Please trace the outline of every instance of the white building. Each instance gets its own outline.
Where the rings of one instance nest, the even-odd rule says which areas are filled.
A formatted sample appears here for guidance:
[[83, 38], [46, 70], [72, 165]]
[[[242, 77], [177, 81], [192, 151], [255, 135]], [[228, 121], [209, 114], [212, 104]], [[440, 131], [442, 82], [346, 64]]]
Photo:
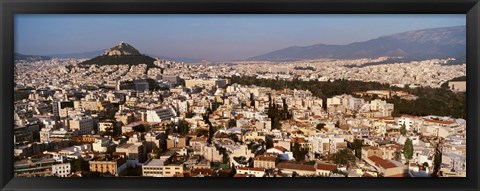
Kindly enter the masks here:
[[142, 167], [142, 174], [143, 176], [152, 177], [170, 177], [179, 176], [183, 174], [183, 166], [182, 164], [178, 165], [167, 165], [165, 164], [165, 160], [161, 159], [152, 159], [144, 165]]
[[161, 122], [164, 120], [169, 120], [174, 117], [176, 116], [176, 112], [171, 108], [160, 108], [158, 109], [152, 110], [148, 110], [146, 114], [147, 114], [147, 122]]
[[394, 109], [394, 105], [387, 102], [379, 99], [374, 99], [376, 100], [372, 100], [370, 104], [370, 109], [371, 111], [375, 111], [375, 116], [373, 117], [384, 117], [391, 116], [392, 113]]
[[92, 133], [94, 129], [93, 124], [93, 118], [91, 117], [75, 117], [74, 119], [70, 120], [69, 121], [69, 126], [70, 130], [74, 131], [77, 130], [81, 136], [82, 135], [83, 135]]
[[62, 164], [58, 164], [52, 165], [52, 175], [59, 177], [67, 177], [71, 172], [71, 167], [70, 163], [64, 163]]

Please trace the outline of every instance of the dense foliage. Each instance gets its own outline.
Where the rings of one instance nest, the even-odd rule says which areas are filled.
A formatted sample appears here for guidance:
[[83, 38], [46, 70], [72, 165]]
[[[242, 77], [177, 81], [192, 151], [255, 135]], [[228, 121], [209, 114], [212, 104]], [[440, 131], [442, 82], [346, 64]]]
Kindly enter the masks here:
[[353, 144], [352, 142], [352, 147], [355, 153], [355, 156], [359, 158], [361, 158], [362, 154], [362, 147], [363, 145], [362, 140], [358, 139], [354, 139]]
[[305, 157], [307, 153], [308, 155], [308, 150], [300, 145], [299, 143], [294, 143], [292, 147], [292, 149], [293, 157], [294, 157], [296, 161], [305, 161]]
[[243, 76], [241, 77], [235, 76], [231, 78], [231, 83], [235, 83], [245, 85], [254, 85], [266, 87], [269, 87], [276, 90], [281, 90], [285, 88], [293, 89], [308, 90], [312, 92], [314, 96], [321, 98], [326, 102], [326, 98], [329, 98], [338, 95], [371, 90], [392, 90], [405, 91], [417, 96], [419, 98], [415, 100], [407, 100], [396, 97], [387, 100], [387, 102], [395, 104], [393, 115], [398, 116], [402, 114], [421, 116], [429, 115], [450, 116], [457, 118], [466, 118], [466, 93], [456, 93], [446, 89], [440, 88], [421, 87], [417, 88], [408, 88], [391, 87], [387, 84], [375, 82], [350, 81], [346, 80], [336, 80], [332, 82], [307, 81], [303, 81], [296, 79], [289, 81], [269, 79], [258, 79], [255, 77]]
[[93, 65], [93, 64], [102, 66], [105, 65], [129, 65], [129, 66], [142, 64], [146, 64], [148, 68], [152, 68], [156, 67], [154, 64], [155, 59], [151, 57], [144, 55], [130, 55], [112, 56], [102, 55], [80, 63], [80, 65]]
[[354, 163], [356, 159], [354, 154], [348, 149], [343, 149], [338, 151], [332, 155], [332, 160], [333, 160], [335, 164], [347, 165]]
[[281, 128], [281, 124], [280, 121], [282, 120], [286, 120], [291, 119], [291, 114], [289, 113], [288, 106], [285, 99], [282, 100], [282, 107], [278, 108], [276, 104], [273, 104], [273, 101], [270, 95], [269, 96], [269, 105], [267, 113], [268, 117], [271, 119], [272, 123], [272, 129], [279, 129]]

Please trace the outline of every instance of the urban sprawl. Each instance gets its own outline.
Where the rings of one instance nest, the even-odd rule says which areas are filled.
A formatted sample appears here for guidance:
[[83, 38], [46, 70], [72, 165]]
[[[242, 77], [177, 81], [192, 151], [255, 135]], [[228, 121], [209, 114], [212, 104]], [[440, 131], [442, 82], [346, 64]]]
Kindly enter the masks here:
[[[389, 100], [413, 101], [421, 98], [413, 93], [416, 88], [440, 88], [443, 83], [448, 83], [447, 90], [455, 94], [465, 94], [465, 81], [448, 81], [466, 74], [466, 65], [448, 65], [448, 59], [436, 59], [401, 63], [364, 65], [368, 63], [380, 62], [388, 58], [366, 59], [337, 60], [327, 59], [282, 62], [250, 61], [227, 63], [210, 63], [188, 64], [157, 59], [154, 63], [156, 67], [149, 67], [145, 64], [135, 65], [78, 65], [86, 59], [54, 59], [37, 61], [27, 60], [15, 62], [15, 122], [14, 133], [15, 175], [25, 177], [55, 176], [60, 177], [120, 177], [124, 176], [163, 177], [466, 177], [466, 120], [462, 117], [393, 113], [398, 106]], [[311, 90], [286, 87], [264, 87], [244, 79], [254, 79], [258, 81], [328, 83], [343, 81], [377, 82], [393, 89], [371, 89], [318, 98]]]

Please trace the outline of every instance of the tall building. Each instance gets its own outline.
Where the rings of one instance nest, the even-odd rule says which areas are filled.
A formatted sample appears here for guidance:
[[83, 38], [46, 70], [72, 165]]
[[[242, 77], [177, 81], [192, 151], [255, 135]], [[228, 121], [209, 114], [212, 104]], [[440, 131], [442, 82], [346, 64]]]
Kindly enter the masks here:
[[68, 111], [67, 108], [74, 108], [74, 104], [73, 101], [56, 101], [58, 102], [53, 102], [53, 112], [54, 116], [59, 117], [66, 117], [68, 115]]
[[89, 116], [90, 117], [77, 117], [71, 120], [69, 120], [69, 126], [70, 130], [77, 130], [81, 136], [82, 135], [83, 135], [92, 133], [94, 129], [93, 118]]

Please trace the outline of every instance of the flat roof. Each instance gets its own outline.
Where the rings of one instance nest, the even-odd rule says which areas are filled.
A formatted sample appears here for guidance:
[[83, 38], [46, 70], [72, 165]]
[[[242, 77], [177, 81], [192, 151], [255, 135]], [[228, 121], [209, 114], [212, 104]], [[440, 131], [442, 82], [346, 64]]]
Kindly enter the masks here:
[[150, 159], [152, 160], [143, 166], [164, 166], [164, 164], [165, 160], [159, 159]]

